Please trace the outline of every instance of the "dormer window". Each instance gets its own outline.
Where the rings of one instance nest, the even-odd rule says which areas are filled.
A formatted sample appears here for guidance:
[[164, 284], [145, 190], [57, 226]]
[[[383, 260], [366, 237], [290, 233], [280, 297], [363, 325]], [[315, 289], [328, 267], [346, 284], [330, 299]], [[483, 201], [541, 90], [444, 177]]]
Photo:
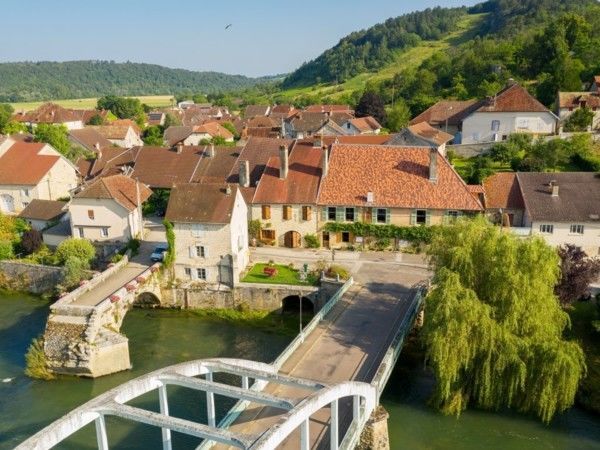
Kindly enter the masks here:
[[94, 210], [89, 210], [87, 211], [88, 217], [90, 220], [94, 220], [95, 218]]

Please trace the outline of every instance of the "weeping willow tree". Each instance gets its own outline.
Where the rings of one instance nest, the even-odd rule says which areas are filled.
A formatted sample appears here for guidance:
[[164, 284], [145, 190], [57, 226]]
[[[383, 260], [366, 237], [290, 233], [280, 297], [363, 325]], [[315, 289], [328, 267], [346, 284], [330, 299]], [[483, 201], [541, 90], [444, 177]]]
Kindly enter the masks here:
[[434, 271], [434, 286], [427, 297], [425, 305], [425, 322], [422, 334], [427, 352], [427, 359], [435, 374], [437, 382], [432, 402], [445, 413], [459, 415], [469, 404], [488, 409], [512, 408], [535, 414], [547, 423], [556, 414], [572, 406], [580, 379], [585, 375], [584, 355], [579, 345], [563, 339], [563, 332], [570, 324], [568, 315], [561, 309], [553, 290], [559, 276], [559, 259], [556, 251], [539, 238], [522, 240], [493, 226], [482, 219], [458, 222], [435, 232], [429, 252]]

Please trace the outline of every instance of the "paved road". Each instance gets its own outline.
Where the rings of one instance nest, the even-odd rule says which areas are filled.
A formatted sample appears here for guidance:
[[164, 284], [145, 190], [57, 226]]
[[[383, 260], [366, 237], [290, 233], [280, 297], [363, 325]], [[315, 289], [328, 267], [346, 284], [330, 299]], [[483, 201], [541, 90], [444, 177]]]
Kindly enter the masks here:
[[142, 273], [152, 264], [150, 256], [157, 244], [166, 242], [164, 228], [158, 219], [154, 219], [145, 221], [145, 237], [140, 246], [139, 253], [123, 268], [114, 274], [103, 283], [78, 298], [73, 304], [95, 306], [119, 289]]
[[[362, 282], [352, 287], [325, 320], [283, 366], [282, 372], [297, 377], [312, 379], [328, 383], [335, 383], [348, 380], [371, 381], [385, 351], [393, 337], [394, 324], [406, 311], [413, 293], [410, 286], [429, 277], [429, 272], [423, 268], [406, 266], [400, 262], [380, 261], [369, 255], [363, 261], [360, 254], [355, 262], [359, 268], [354, 277]], [[271, 408], [264, 408], [252, 404], [231, 427], [235, 431], [252, 434], [260, 433], [275, 424], [282, 411]], [[311, 448], [316, 448], [319, 441], [328, 442], [329, 409], [322, 409], [310, 419]], [[286, 386], [268, 385], [265, 391], [292, 398], [300, 398], [307, 393]], [[281, 448], [299, 449], [299, 430], [288, 438]], [[341, 405], [339, 410], [350, 419], [350, 405]], [[298, 256], [301, 260], [306, 256], [299, 252]], [[254, 253], [253, 258], [260, 258]]]

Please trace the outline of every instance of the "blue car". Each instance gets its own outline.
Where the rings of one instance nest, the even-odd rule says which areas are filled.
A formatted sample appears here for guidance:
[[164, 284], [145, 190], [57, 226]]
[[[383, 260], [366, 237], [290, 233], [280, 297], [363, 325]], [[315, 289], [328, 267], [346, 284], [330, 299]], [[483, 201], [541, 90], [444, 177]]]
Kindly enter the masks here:
[[156, 246], [150, 258], [152, 262], [161, 262], [163, 261], [165, 252], [168, 250], [168, 244], [164, 243], [166, 244], [160, 244]]

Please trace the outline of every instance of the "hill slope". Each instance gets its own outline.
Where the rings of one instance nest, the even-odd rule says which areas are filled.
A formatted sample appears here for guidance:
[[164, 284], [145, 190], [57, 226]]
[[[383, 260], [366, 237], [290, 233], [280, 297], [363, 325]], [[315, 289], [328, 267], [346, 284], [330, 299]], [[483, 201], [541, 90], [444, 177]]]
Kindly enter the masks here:
[[189, 91], [193, 92], [214, 93], [251, 87], [262, 80], [238, 75], [231, 75], [215, 72], [197, 72], [180, 69], [172, 69], [157, 65], [134, 63], [118, 63], [106, 61], [73, 61], [69, 62], [38, 62], [0, 63], [0, 101], [9, 102], [95, 97], [111, 94], [129, 96], [159, 94], [171, 94]]

